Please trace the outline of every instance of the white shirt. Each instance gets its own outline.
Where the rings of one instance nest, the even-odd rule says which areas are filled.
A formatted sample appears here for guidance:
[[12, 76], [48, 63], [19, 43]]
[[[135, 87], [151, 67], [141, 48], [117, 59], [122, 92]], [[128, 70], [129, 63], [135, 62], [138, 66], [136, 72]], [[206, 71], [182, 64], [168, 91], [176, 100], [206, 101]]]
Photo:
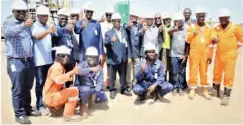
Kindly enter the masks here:
[[[52, 54], [52, 45], [51, 34], [46, 35], [43, 39], [39, 40], [35, 39], [36, 38], [33, 38], [34, 44], [34, 58], [35, 66], [40, 66], [47, 65], [53, 63]], [[33, 36], [38, 33], [42, 33], [46, 31], [47, 29], [48, 31], [48, 25], [44, 26], [41, 24], [40, 24], [38, 20], [33, 24], [32, 28], [31, 26], [32, 36]]]
[[[110, 23], [106, 21], [101, 23], [100, 22], [101, 27], [103, 40], [105, 39], [105, 33], [109, 30], [113, 28], [113, 26], [112, 22]], [[104, 45], [104, 50], [106, 54], [106, 48]]]

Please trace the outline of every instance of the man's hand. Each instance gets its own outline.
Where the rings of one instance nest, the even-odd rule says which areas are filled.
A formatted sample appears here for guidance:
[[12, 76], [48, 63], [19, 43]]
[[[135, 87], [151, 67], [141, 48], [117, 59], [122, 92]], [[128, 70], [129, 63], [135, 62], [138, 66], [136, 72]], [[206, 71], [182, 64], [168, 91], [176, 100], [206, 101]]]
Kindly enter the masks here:
[[70, 19], [70, 23], [74, 25], [76, 25], [77, 20], [76, 19], [72, 19], [71, 21]]
[[100, 67], [100, 65], [99, 65], [95, 67], [91, 67], [90, 70], [96, 73], [99, 71]]
[[215, 44], [219, 43], [219, 37], [214, 37], [213, 40], [213, 44]]
[[181, 65], [182, 65], [186, 62], [187, 58], [187, 56], [184, 56], [182, 59]]
[[102, 68], [103, 67], [105, 60], [105, 55], [100, 55], [99, 57], [101, 64]]
[[54, 25], [50, 25], [48, 31], [50, 33], [55, 33], [56, 31], [56, 29]]
[[117, 41], [117, 37], [114, 35], [111, 39], [112, 42], [116, 42]]
[[129, 27], [132, 28], [133, 28], [134, 25], [131, 19], [129, 22]]
[[160, 25], [159, 30], [161, 32], [163, 32], [164, 28], [163, 30], [163, 25], [164, 24]]
[[194, 36], [197, 36], [198, 34], [197, 30], [196, 32], [195, 30], [193, 33]]
[[148, 94], [148, 96], [151, 95], [152, 91], [153, 93], [157, 86], [157, 84], [154, 84], [152, 85], [148, 88], [147, 96]]
[[131, 63], [132, 61], [132, 59], [130, 57], [128, 60], [128, 63]]
[[143, 30], [144, 32], [148, 30], [148, 27], [146, 23], [144, 23], [143, 26]]
[[212, 58], [208, 58], [207, 61], [208, 64], [211, 64], [212, 60]]
[[141, 72], [140, 70], [141, 74], [145, 71], [146, 68], [146, 64], [144, 63], [142, 63], [141, 68]]
[[76, 75], [77, 74], [80, 72], [80, 68], [78, 64], [79, 63], [76, 63], [74, 69], [73, 68], [72, 73]]
[[33, 21], [32, 17], [30, 17], [25, 21], [24, 26], [27, 27], [31, 27], [33, 23]]
[[70, 31], [72, 31], [74, 27], [75, 26], [71, 23], [67, 24], [67, 29]]
[[85, 19], [84, 20], [82, 23], [81, 27], [82, 29], [86, 27], [88, 23], [88, 21], [89, 20]]

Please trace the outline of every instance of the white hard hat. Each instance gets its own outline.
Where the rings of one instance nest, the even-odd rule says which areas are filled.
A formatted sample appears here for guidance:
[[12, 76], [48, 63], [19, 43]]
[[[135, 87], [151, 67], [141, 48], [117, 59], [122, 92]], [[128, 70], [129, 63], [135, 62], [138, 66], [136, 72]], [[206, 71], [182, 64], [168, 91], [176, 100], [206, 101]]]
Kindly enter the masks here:
[[80, 13], [80, 9], [71, 9], [70, 14], [79, 14]]
[[108, 6], [106, 9], [105, 13], [114, 13], [114, 10], [112, 6]]
[[156, 49], [155, 45], [151, 43], [147, 43], [144, 48], [144, 52], [148, 51], [149, 50], [156, 50]]
[[27, 4], [22, 0], [15, 0], [12, 5], [12, 10], [28, 10]]
[[195, 12], [196, 14], [201, 13], [207, 13], [206, 9], [201, 7], [197, 7]]
[[171, 18], [169, 13], [167, 12], [166, 12], [162, 14], [162, 19], [166, 19]]
[[116, 12], [117, 13], [112, 14], [112, 20], [115, 19], [121, 19], [121, 15], [120, 14]]
[[67, 47], [64, 45], [61, 46], [53, 48], [53, 50], [56, 50], [56, 55], [61, 54], [66, 54], [70, 55], [71, 53], [71, 49]]
[[60, 8], [62, 9], [58, 10], [57, 15], [59, 16], [60, 15], [69, 16], [70, 15], [68, 10], [65, 8]]
[[146, 13], [144, 17], [145, 18], [154, 18], [154, 13]]
[[36, 15], [49, 15], [50, 13], [50, 12], [49, 8], [43, 5], [41, 5], [37, 8], [36, 12]]
[[223, 8], [219, 10], [218, 13], [218, 17], [230, 17], [231, 15], [230, 11], [226, 8]]
[[86, 52], [86, 56], [98, 56], [98, 51], [95, 47], [91, 46], [92, 47], [87, 48]]
[[183, 20], [184, 18], [182, 14], [183, 13], [178, 13], [180, 12], [176, 13], [173, 15], [173, 20]]
[[94, 8], [92, 3], [86, 3], [84, 7], [84, 10], [87, 10], [94, 11]]

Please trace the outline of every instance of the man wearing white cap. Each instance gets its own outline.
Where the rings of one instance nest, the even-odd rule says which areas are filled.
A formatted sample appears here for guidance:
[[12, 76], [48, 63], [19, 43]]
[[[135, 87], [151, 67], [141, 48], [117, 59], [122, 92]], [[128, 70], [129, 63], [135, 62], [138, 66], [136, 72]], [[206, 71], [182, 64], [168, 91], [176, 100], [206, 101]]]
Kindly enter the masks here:
[[34, 55], [35, 69], [36, 85], [35, 89], [36, 95], [36, 106], [38, 110], [43, 114], [41, 115], [47, 115], [47, 113], [44, 107], [44, 105], [42, 99], [42, 90], [46, 79], [47, 73], [47, 72], [49, 68], [53, 62], [52, 55], [52, 43], [51, 34], [56, 32], [55, 27], [53, 26], [48, 26], [47, 23], [48, 17], [50, 13], [49, 8], [43, 5], [40, 5], [37, 9], [36, 15], [37, 13], [37, 19], [35, 23], [33, 25], [31, 29], [34, 43]]
[[74, 115], [76, 105], [79, 99], [78, 95], [79, 93], [78, 88], [74, 87], [64, 88], [64, 84], [68, 81], [71, 81], [74, 76], [80, 72], [80, 68], [76, 62], [75, 66], [71, 71], [67, 72], [64, 66], [68, 63], [68, 57], [71, 53], [69, 48], [64, 45], [61, 46], [57, 47], [56, 48], [56, 56], [57, 58], [53, 65], [50, 67], [44, 87], [43, 91], [45, 104], [47, 105], [50, 111], [51, 115], [55, 116], [60, 115], [62, 108], [64, 108], [63, 115], [64, 122], [65, 121], [78, 121], [82, 120], [82, 117], [78, 115]]
[[9, 16], [3, 23], [3, 31], [5, 38], [6, 53], [7, 61], [7, 71], [12, 83], [12, 100], [15, 116], [17, 122], [23, 124], [29, 124], [32, 122], [25, 116], [37, 116], [42, 115], [38, 112], [32, 111], [31, 102], [31, 96], [30, 91], [33, 85], [34, 79], [34, 71], [33, 48], [33, 44], [31, 32], [30, 26], [31, 27], [33, 23], [33, 18], [32, 20], [30, 16], [28, 19], [26, 18], [28, 9], [26, 3], [21, 0], [17, 0], [13, 2], [12, 9], [13, 15]]
[[[114, 10], [112, 6], [108, 6], [110, 7], [107, 7], [107, 9], [105, 13], [105, 17], [106, 17], [104, 22], [100, 23], [102, 31], [102, 36], [104, 40], [105, 37], [105, 33], [109, 30], [113, 28], [112, 20], [111, 19], [112, 15], [114, 12]], [[109, 88], [110, 82], [109, 78], [108, 67], [106, 63], [104, 65], [104, 80], [106, 83], [107, 90]], [[104, 46], [104, 48], [106, 54], [106, 49]]]
[[222, 74], [224, 73], [224, 91], [221, 103], [221, 105], [228, 105], [228, 102], [230, 97], [234, 79], [235, 73], [235, 68], [238, 52], [238, 48], [242, 46], [243, 44], [243, 34], [242, 29], [241, 27], [237, 25], [233, 25], [231, 21], [230, 20], [231, 15], [229, 10], [225, 8], [219, 10], [218, 15], [219, 20], [220, 24], [216, 27], [214, 28], [217, 38], [214, 39], [217, 44], [217, 48], [216, 53], [214, 65], [213, 89], [217, 94], [218, 97], [220, 97], [220, 86], [222, 78]]
[[[126, 96], [131, 96], [131, 94], [132, 93], [128, 92], [126, 85], [126, 73], [125, 75], [126, 65], [127, 59], [131, 57], [130, 48], [128, 45], [128, 37], [126, 32], [120, 25], [121, 21], [121, 17], [119, 13], [114, 13], [112, 16], [113, 28], [107, 31], [105, 35], [105, 40], [104, 44], [107, 50], [107, 57], [106, 64], [107, 62], [109, 68], [110, 86], [110, 98], [113, 99], [115, 98], [116, 91], [115, 86], [116, 75], [117, 71], [119, 73], [120, 83], [121, 84], [120, 89], [121, 94], [128, 95]], [[128, 52], [127, 49], [126, 49], [128, 46]]]
[[213, 44], [212, 46], [213, 35], [211, 27], [205, 23], [206, 11], [204, 8], [197, 8], [196, 11], [197, 22], [195, 25], [191, 25], [188, 29], [187, 33], [186, 42], [190, 43], [189, 61], [190, 65], [189, 80], [190, 90], [189, 97], [190, 99], [194, 99], [195, 95], [195, 91], [198, 85], [198, 71], [199, 69], [200, 79], [200, 83], [202, 87], [202, 93], [205, 98], [206, 99], [210, 101], [211, 97], [208, 93], [208, 87], [209, 85], [207, 81], [207, 72], [208, 64], [211, 64], [212, 60], [213, 52]]
[[186, 69], [188, 50], [188, 45], [187, 47], [185, 41], [186, 37], [187, 29], [184, 28], [183, 16], [182, 13], [175, 13], [173, 18], [174, 22], [174, 25], [173, 29], [169, 30], [168, 32], [171, 37], [171, 48], [169, 52], [170, 62], [169, 61], [171, 68], [171, 81], [170, 81], [173, 85], [173, 90], [172, 94], [175, 95], [176, 95], [178, 92], [180, 96], [184, 96], [183, 89], [187, 88], [186, 87]]
[[92, 18], [94, 10], [93, 6], [91, 3], [87, 3], [84, 9], [85, 14], [85, 18], [81, 20], [78, 21], [75, 26], [75, 33], [78, 34], [79, 34], [80, 38], [79, 46], [80, 50], [79, 57], [80, 61], [86, 60], [85, 59], [85, 51], [88, 47], [92, 46], [96, 47], [99, 53], [99, 58], [102, 66], [105, 60], [103, 42], [103, 40], [101, 27], [98, 21], [97, 20], [93, 20]]

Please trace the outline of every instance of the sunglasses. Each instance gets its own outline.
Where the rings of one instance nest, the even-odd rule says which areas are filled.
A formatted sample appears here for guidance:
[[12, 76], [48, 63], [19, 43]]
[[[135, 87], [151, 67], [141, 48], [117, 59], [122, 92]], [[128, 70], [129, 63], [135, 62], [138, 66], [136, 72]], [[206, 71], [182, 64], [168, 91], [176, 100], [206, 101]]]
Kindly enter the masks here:
[[106, 14], [106, 17], [111, 17], [113, 15], [111, 14]]
[[87, 10], [86, 13], [93, 13], [93, 11], [91, 11]]
[[27, 11], [25, 10], [14, 10], [18, 13], [27, 13]]
[[60, 20], [68, 20], [68, 18], [60, 18]]
[[148, 53], [155, 53], [155, 51], [153, 50], [151, 51], [145, 51]]
[[155, 21], [157, 19], [162, 19], [159, 17], [155, 17]]
[[71, 15], [71, 17], [78, 17], [80, 15]]

